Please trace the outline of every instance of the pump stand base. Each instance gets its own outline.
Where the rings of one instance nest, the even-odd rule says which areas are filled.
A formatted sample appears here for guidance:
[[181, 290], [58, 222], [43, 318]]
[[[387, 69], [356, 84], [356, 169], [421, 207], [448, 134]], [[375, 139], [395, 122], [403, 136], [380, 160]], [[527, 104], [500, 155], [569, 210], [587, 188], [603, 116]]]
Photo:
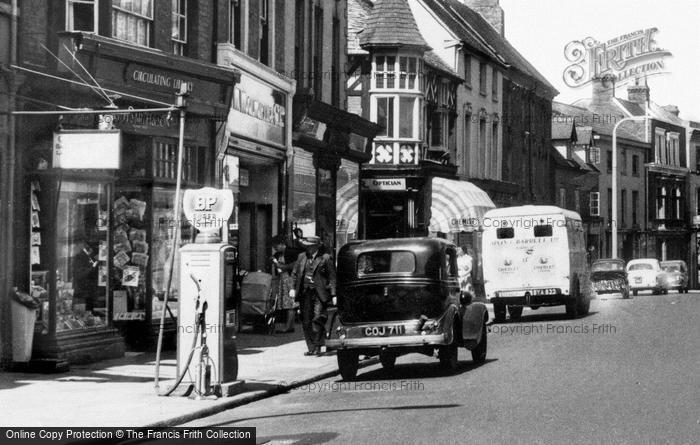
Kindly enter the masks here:
[[229, 397], [234, 396], [243, 392], [244, 391], [245, 381], [243, 380], [237, 380], [237, 381], [222, 383], [221, 386], [221, 393], [220, 393], [222, 397]]

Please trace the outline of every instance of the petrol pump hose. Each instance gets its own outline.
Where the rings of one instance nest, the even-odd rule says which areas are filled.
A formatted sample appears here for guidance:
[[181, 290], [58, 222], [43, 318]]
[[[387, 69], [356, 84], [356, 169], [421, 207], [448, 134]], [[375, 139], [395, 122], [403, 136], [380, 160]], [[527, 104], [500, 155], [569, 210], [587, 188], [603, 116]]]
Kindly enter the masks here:
[[197, 290], [197, 297], [195, 305], [195, 330], [191, 347], [186, 363], [182, 368], [174, 384], [163, 393], [157, 392], [158, 396], [169, 396], [178, 388], [189, 368], [196, 349], [197, 337], [201, 328], [201, 319], [199, 311], [201, 286], [200, 288], [199, 282], [191, 272], [190, 276], [195, 283]]

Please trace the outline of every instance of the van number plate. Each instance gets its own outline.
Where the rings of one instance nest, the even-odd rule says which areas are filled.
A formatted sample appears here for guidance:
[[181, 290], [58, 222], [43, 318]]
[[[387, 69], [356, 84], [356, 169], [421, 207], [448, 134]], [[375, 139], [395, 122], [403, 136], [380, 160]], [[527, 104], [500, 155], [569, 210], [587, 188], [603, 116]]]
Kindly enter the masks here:
[[382, 326], [368, 327], [364, 328], [364, 335], [368, 337], [378, 337], [398, 335], [403, 335], [406, 333], [406, 329], [404, 325], [394, 325], [390, 326]]

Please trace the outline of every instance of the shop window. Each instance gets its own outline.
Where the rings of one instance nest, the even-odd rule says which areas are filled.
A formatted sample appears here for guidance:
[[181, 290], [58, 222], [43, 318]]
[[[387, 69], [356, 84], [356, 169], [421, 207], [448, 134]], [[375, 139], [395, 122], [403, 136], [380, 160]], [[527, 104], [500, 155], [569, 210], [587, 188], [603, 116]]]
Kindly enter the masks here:
[[66, 0], [66, 31], [76, 31], [92, 33], [97, 33], [98, 29], [98, 17], [97, 0]]
[[634, 225], [638, 224], [638, 218], [639, 196], [639, 192], [635, 190], [636, 191], [632, 191], [632, 224]]
[[173, 53], [179, 55], [184, 55], [184, 51], [187, 41], [187, 0], [172, 0], [172, 31], [171, 36], [173, 43]]
[[[176, 180], [177, 176], [177, 163], [178, 147], [177, 143], [171, 143], [157, 142], [155, 145], [153, 159], [153, 176], [162, 179]], [[205, 166], [205, 150], [199, 147], [191, 146], [185, 146], [183, 160], [182, 180], [189, 183], [201, 184], [205, 182], [206, 171]]]
[[[31, 202], [32, 209], [31, 232], [32, 293], [41, 299], [41, 311], [38, 317], [45, 329], [49, 330], [50, 315], [49, 292], [55, 292], [56, 310], [55, 314], [56, 332], [60, 332], [107, 326], [109, 315], [108, 288], [109, 282], [108, 259], [109, 253], [109, 189], [107, 184], [86, 182], [60, 181], [58, 194], [46, 181], [32, 181]], [[52, 268], [56, 273], [54, 283], [48, 282]], [[50, 218], [51, 208], [54, 204], [57, 214]]]
[[294, 176], [292, 218], [293, 229], [300, 229], [304, 235], [315, 235], [317, 226], [316, 215], [317, 177], [316, 170], [313, 164], [313, 157], [311, 153], [299, 149], [295, 149], [294, 162]]
[[620, 156], [620, 174], [623, 175], [627, 175], [627, 155], [626, 150], [622, 149]]
[[153, 0], [112, 0], [112, 37], [143, 46], [150, 46], [151, 40], [151, 34], [153, 23]]

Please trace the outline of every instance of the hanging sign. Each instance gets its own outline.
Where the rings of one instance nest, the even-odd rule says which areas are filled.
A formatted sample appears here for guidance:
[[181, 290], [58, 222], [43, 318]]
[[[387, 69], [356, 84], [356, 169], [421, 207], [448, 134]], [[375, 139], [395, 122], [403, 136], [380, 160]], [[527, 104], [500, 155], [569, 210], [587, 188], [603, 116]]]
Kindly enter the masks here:
[[120, 130], [64, 130], [54, 133], [53, 148], [53, 167], [65, 169], [120, 169], [121, 135]]

